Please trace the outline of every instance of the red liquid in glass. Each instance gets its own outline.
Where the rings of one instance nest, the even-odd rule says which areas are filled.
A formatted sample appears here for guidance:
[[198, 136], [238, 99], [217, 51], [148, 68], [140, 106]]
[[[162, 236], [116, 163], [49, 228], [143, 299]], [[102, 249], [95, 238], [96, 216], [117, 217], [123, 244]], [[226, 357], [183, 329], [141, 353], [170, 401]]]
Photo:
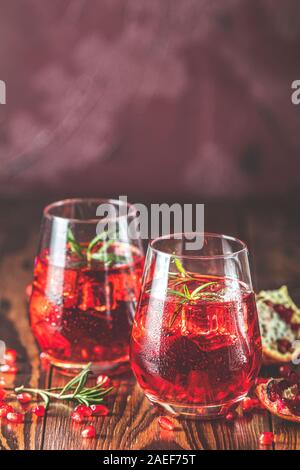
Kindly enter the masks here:
[[[181, 405], [217, 405], [234, 401], [246, 394], [259, 371], [261, 356], [261, 343], [254, 294], [244, 285], [237, 281], [225, 278], [201, 277], [185, 282], [190, 292], [200, 285], [212, 281], [218, 281], [204, 290], [218, 294], [218, 300], [207, 297], [194, 301], [190, 301], [180, 306], [180, 297], [170, 294], [160, 300], [152, 296], [149, 300], [150, 285], [145, 290], [136, 315], [132, 333], [131, 356], [133, 370], [140, 385], [152, 401]], [[170, 281], [169, 288], [174, 289], [174, 281]]]
[[33, 332], [43, 352], [47, 353], [51, 360], [60, 362], [73, 363], [102, 362], [118, 362], [128, 359], [130, 329], [136, 306], [143, 266], [143, 258], [140, 252], [136, 248], [131, 248], [131, 264], [108, 267], [95, 263], [91, 266], [72, 261], [64, 267], [55, 266], [50, 262], [46, 251], [36, 258], [33, 288], [30, 304], [30, 316]]

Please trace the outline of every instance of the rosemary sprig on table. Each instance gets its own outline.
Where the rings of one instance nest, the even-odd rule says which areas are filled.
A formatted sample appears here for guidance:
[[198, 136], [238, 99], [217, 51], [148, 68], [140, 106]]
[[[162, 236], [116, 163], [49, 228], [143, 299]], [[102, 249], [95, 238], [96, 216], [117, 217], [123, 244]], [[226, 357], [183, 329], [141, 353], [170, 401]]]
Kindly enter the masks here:
[[95, 386], [90, 388], [85, 386], [90, 373], [91, 363], [89, 363], [78, 375], [73, 378], [63, 387], [59, 387], [47, 389], [29, 388], [22, 386], [15, 388], [15, 393], [26, 392], [38, 395], [43, 399], [46, 409], [49, 405], [51, 397], [56, 400], [76, 401], [87, 406], [95, 404], [101, 403], [106, 395], [112, 391], [113, 387], [107, 388], [102, 387], [101, 382]]
[[217, 293], [205, 290], [210, 286], [218, 284], [218, 281], [211, 281], [197, 286], [191, 293], [186, 282], [191, 281], [197, 281], [198, 279], [194, 277], [189, 273], [185, 270], [180, 260], [175, 256], [173, 256], [173, 261], [176, 266], [178, 273], [171, 273], [179, 278], [179, 282], [176, 286], [178, 285], [180, 290], [177, 290], [168, 288], [167, 293], [171, 295], [176, 296], [180, 299], [178, 306], [174, 312], [170, 322], [170, 327], [173, 325], [178, 315], [178, 314], [182, 313], [182, 310], [185, 305], [191, 302], [199, 300], [217, 300], [221, 298]]

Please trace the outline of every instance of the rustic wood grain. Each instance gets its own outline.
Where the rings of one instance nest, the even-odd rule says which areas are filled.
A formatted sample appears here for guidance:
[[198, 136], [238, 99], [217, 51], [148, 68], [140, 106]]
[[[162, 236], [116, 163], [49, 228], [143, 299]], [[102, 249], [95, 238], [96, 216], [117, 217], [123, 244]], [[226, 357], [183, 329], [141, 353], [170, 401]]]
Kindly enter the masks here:
[[[93, 419], [98, 433], [98, 440], [82, 440], [81, 433], [82, 425], [72, 424], [69, 416], [71, 407], [65, 404], [52, 406], [44, 419], [28, 419], [24, 426], [8, 426], [6, 422], [1, 422], [0, 449], [125, 449], [259, 449], [258, 437], [261, 432], [274, 429], [276, 433], [276, 448], [300, 448], [298, 427], [271, 419], [267, 412], [258, 413], [251, 417], [241, 417], [230, 425], [223, 421], [205, 422], [189, 420], [174, 420], [175, 432], [163, 431], [157, 421], [162, 412], [150, 406], [131, 375], [115, 380], [115, 389], [108, 402], [111, 413], [109, 417]], [[32, 336], [28, 322], [25, 289], [32, 278], [32, 264], [37, 245], [39, 222], [42, 204], [0, 202], [0, 214], [2, 222], [0, 230], [0, 338], [5, 340], [9, 346], [17, 349], [20, 360], [20, 372], [15, 377], [4, 374], [9, 387], [24, 383], [43, 386], [64, 384], [67, 379], [56, 370], [42, 371], [39, 364], [39, 352]], [[243, 238], [250, 244], [256, 288], [275, 287], [287, 281], [296, 296], [300, 294], [298, 282], [300, 253], [299, 244], [299, 225], [292, 210], [286, 211], [284, 207], [266, 212], [261, 206], [247, 208], [237, 205], [216, 204], [206, 205], [206, 231], [225, 232]]]
[[[0, 233], [0, 338], [6, 342], [7, 347], [16, 349], [18, 353], [18, 361], [17, 365], [19, 370], [16, 374], [0, 374], [0, 378], [5, 381], [6, 387], [11, 388], [25, 383], [31, 386], [45, 385], [48, 375], [40, 368], [39, 353], [29, 327], [27, 313], [27, 300], [25, 291], [26, 287], [32, 280], [33, 257], [37, 248], [38, 223], [35, 211], [29, 206], [24, 207], [24, 204], [1, 203], [0, 210], [1, 225]], [[7, 424], [4, 419], [1, 423], [0, 449], [38, 449], [42, 448], [43, 426], [43, 420], [37, 420], [27, 417], [24, 425]], [[14, 405], [18, 408], [18, 404], [14, 401]]]
[[[262, 205], [251, 209], [248, 213], [246, 224], [248, 228], [251, 250], [253, 255], [255, 282], [257, 289], [268, 289], [277, 288], [284, 284], [288, 285], [289, 290], [292, 296], [299, 305], [300, 303], [300, 219], [296, 207], [290, 203], [286, 204], [277, 203], [272, 205]], [[275, 449], [284, 450], [289, 449], [300, 450], [300, 425], [287, 422], [272, 416], [271, 419], [271, 425], [276, 438]], [[274, 371], [269, 371], [270, 375], [274, 374]]]

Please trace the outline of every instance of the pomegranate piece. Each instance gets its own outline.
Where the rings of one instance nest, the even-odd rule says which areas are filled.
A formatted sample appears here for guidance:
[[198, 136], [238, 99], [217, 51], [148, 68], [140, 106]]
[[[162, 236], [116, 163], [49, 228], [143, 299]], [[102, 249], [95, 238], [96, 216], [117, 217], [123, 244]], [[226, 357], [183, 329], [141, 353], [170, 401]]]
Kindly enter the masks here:
[[6, 394], [5, 390], [1, 389], [0, 390], [0, 401], [3, 401], [4, 397], [5, 399]]
[[270, 379], [270, 381], [267, 385], [261, 384], [256, 388], [256, 393], [264, 407], [271, 413], [287, 421], [300, 423], [300, 384], [290, 385], [288, 381], [284, 379]]
[[24, 392], [25, 393], [21, 393], [17, 395], [17, 397], [18, 401], [22, 404], [26, 404], [30, 402], [32, 399], [32, 395], [30, 393]]
[[86, 426], [82, 431], [82, 437], [85, 438], [92, 438], [96, 437], [96, 431], [94, 427], [95, 426], [90, 425], [88, 426]]
[[38, 405], [32, 408], [32, 413], [36, 415], [38, 417], [43, 417], [45, 414], [45, 407], [42, 405]]
[[12, 413], [14, 410], [12, 406], [7, 404], [4, 404], [4, 403], [0, 405], [0, 418], [4, 417], [5, 418], [6, 418], [8, 413]]
[[109, 410], [106, 406], [102, 405], [97, 405], [91, 405], [90, 407], [93, 416], [106, 416], [109, 414]]
[[98, 376], [96, 381], [97, 385], [98, 385], [104, 388], [109, 388], [111, 384], [111, 379], [106, 375], [101, 374], [101, 375]]
[[74, 410], [71, 414], [71, 419], [77, 423], [79, 423], [83, 422], [83, 415], [82, 415], [79, 413], [75, 411]]
[[8, 421], [18, 424], [23, 423], [24, 421], [24, 414], [16, 412], [8, 412], [6, 417]]
[[92, 415], [92, 411], [90, 407], [85, 405], [84, 405], [80, 404], [82, 405], [77, 405], [74, 410], [76, 412], [82, 416], [85, 417], [90, 417]]
[[17, 356], [17, 352], [13, 349], [6, 349], [5, 353], [4, 354], [4, 360], [6, 364], [14, 364], [16, 362]]
[[272, 444], [274, 441], [274, 434], [271, 432], [264, 432], [260, 434], [259, 439], [259, 443], [262, 445], [272, 445]]
[[158, 422], [159, 426], [163, 429], [165, 430], [172, 431], [174, 430], [174, 425], [171, 420], [166, 417], [159, 417]]

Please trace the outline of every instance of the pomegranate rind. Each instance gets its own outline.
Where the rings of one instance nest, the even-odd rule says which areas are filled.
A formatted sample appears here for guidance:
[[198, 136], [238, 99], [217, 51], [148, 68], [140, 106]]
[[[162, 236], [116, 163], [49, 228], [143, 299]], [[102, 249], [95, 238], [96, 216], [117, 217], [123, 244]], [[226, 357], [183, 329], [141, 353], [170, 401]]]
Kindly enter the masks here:
[[261, 384], [256, 387], [256, 394], [262, 405], [272, 414], [280, 418], [291, 422], [295, 422], [300, 423], [300, 416], [293, 415], [287, 407], [286, 407], [278, 411], [278, 401], [273, 402], [269, 400], [267, 393], [267, 386], [270, 381], [275, 379], [271, 379], [265, 384]]

